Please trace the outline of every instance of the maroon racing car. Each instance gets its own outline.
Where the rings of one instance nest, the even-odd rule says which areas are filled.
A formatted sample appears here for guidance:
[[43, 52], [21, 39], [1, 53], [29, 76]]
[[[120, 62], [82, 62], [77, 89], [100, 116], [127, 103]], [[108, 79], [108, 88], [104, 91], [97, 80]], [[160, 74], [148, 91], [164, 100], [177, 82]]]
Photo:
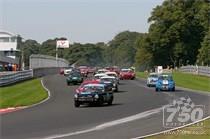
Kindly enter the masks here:
[[135, 72], [131, 69], [121, 69], [120, 74], [120, 79], [123, 80], [127, 80], [125, 79], [130, 80], [128, 79], [133, 80], [135, 79]]

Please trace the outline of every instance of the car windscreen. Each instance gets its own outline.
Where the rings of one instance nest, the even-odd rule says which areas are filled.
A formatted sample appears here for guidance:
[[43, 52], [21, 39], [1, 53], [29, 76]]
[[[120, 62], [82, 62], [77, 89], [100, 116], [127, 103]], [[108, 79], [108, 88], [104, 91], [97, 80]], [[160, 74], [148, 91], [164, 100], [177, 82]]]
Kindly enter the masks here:
[[129, 69], [122, 69], [121, 72], [131, 72], [131, 70]]
[[172, 76], [160, 76], [159, 79], [162, 80], [172, 80]]
[[80, 77], [80, 74], [78, 73], [74, 73], [70, 74], [70, 77]]
[[108, 76], [117, 77], [116, 74], [107, 74]]
[[151, 75], [148, 77], [154, 78], [158, 78], [158, 75]]
[[84, 86], [83, 91], [88, 92], [94, 92], [95, 91], [100, 92], [105, 89], [104, 88], [103, 86]]
[[101, 81], [103, 82], [104, 81], [108, 81], [112, 82], [115, 81], [111, 78], [102, 78]]

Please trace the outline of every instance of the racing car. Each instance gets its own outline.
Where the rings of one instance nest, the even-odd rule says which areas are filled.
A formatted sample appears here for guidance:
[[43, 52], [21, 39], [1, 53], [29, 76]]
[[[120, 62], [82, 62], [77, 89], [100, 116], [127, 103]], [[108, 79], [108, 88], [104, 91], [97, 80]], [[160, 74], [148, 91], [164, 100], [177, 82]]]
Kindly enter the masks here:
[[104, 76], [100, 78], [100, 83], [106, 84], [109, 88], [109, 90], [113, 90], [114, 92], [118, 92], [118, 82], [115, 77], [111, 76]]
[[92, 104], [103, 105], [105, 103], [109, 104], [107, 105], [112, 105], [112, 104], [114, 97], [113, 93], [111, 91], [107, 90], [107, 86], [106, 88], [105, 84], [88, 84], [84, 86], [82, 91], [74, 94], [74, 106], [77, 107], [78, 107], [83, 104]]
[[106, 72], [105, 74], [112, 77], [116, 77], [114, 78], [116, 79], [118, 84], [119, 84], [119, 78], [117, 73], [115, 72]]
[[110, 71], [106, 69], [105, 69], [99, 69], [93, 74], [100, 74], [105, 73]]
[[83, 77], [87, 77], [88, 75], [88, 67], [86, 66], [79, 66], [78, 68], [80, 72]]
[[100, 74], [96, 74], [95, 73], [94, 78], [99, 80], [101, 77], [106, 76], [108, 76], [104, 73], [98, 73]]
[[82, 83], [83, 82], [83, 78], [80, 73], [76, 72], [73, 72], [69, 74], [66, 78], [67, 85], [70, 85], [71, 83], [75, 85], [75, 84]]
[[150, 73], [147, 79], [147, 86], [149, 87], [154, 86], [154, 88], [158, 79], [158, 74], [156, 73]]
[[82, 91], [84, 86], [88, 84], [98, 84], [101, 82], [98, 80], [93, 79], [91, 80], [84, 80], [81, 84], [76, 90], [77, 94], [78, 93]]
[[121, 69], [120, 74], [120, 78], [121, 80], [128, 79], [134, 80], [135, 78], [135, 72], [133, 70], [129, 69]]
[[61, 75], [64, 75], [64, 68], [61, 68], [59, 71], [60, 76]]
[[175, 91], [175, 82], [172, 77], [172, 75], [167, 74], [163, 74], [159, 76], [157, 81], [156, 84], [155, 90], [158, 91], [164, 90], [167, 91]]
[[64, 69], [63, 68], [63, 72], [64, 76], [68, 76], [73, 70], [73, 67], [69, 67]]

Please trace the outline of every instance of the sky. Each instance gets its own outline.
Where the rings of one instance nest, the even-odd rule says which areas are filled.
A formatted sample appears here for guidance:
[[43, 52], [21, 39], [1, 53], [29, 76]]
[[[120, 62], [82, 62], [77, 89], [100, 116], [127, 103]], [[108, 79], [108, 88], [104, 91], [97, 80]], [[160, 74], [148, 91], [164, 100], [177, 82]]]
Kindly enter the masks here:
[[164, 0], [0, 0], [0, 30], [3, 30], [15, 33], [16, 34], [20, 34], [25, 40], [30, 39], [36, 40], [40, 43], [48, 39], [53, 39], [57, 37], [66, 37], [71, 43], [75, 42], [86, 43], [107, 42], [113, 39], [114, 36], [121, 32], [126, 30], [140, 32], [148, 32], [149, 24], [147, 21], [150, 16], [152, 11], [156, 6], [161, 4]]

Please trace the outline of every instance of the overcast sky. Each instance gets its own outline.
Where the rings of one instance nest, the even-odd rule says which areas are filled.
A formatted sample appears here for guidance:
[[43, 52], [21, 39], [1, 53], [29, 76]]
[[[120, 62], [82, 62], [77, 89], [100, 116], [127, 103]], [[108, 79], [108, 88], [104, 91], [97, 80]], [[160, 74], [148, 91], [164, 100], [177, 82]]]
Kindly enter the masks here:
[[143, 32], [147, 32], [149, 25], [147, 22], [147, 20], [151, 13], [152, 9], [163, 2], [163, 0], [0, 0], [0, 29], [12, 32], [21, 35], [25, 39], [33, 39], [42, 42], [48, 39], [53, 39], [56, 37], [66, 37], [72, 42], [90, 43], [101, 42], [107, 42], [111, 40], [115, 35], [122, 31], [128, 30], [132, 31]]

